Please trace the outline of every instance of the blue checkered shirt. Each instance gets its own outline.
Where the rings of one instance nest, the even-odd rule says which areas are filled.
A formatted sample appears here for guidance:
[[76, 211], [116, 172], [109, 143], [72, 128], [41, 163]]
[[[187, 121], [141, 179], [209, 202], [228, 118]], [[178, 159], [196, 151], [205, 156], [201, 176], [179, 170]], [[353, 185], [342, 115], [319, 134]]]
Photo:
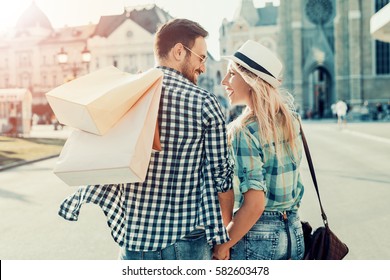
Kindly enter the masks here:
[[227, 145], [225, 121], [216, 97], [205, 90], [196, 86], [175, 70], [164, 67], [158, 67], [164, 72], [163, 85], [158, 117], [160, 130], [161, 152], [152, 152], [146, 179], [143, 183], [112, 185], [100, 185], [82, 186], [75, 193], [64, 200], [58, 214], [68, 220], [77, 220], [82, 204], [91, 202], [100, 206], [104, 213], [113, 238], [121, 246], [133, 251], [151, 251], [160, 250], [171, 244], [200, 226], [205, 228], [206, 236], [210, 245], [220, 244], [229, 240], [226, 230], [223, 225], [218, 198], [218, 192], [225, 192], [232, 188], [232, 182], [234, 163], [230, 157]]
[[[299, 169], [302, 156], [302, 140], [300, 135], [296, 136], [296, 140], [298, 151], [298, 159], [294, 162], [284, 146], [282, 155], [279, 160], [271, 150], [274, 150], [274, 145], [271, 146], [260, 139], [259, 134], [259, 127], [257, 121], [250, 121], [246, 126], [235, 135], [232, 142], [231, 152], [234, 154], [236, 163], [235, 170], [239, 183], [234, 186], [235, 194], [235, 206], [240, 207], [243, 202], [243, 194], [250, 189], [261, 190], [265, 192], [266, 196], [266, 202], [265, 211], [274, 211], [297, 210], [303, 197], [304, 189], [301, 179]], [[294, 120], [295, 131], [299, 131], [299, 123], [297, 117]]]

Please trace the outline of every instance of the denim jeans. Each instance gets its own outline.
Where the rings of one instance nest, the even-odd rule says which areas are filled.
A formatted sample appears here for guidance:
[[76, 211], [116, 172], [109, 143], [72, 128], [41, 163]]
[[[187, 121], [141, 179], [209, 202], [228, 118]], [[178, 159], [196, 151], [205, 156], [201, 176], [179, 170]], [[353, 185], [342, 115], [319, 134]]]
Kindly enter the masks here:
[[[288, 237], [284, 220], [281, 212], [264, 212], [260, 218], [247, 234], [237, 243], [231, 248], [231, 260], [282, 260], [287, 258]], [[299, 217], [297, 212], [287, 212], [288, 221], [288, 225], [291, 241], [291, 259], [296, 260], [302, 259], [304, 254], [304, 242], [303, 233]]]
[[212, 256], [211, 246], [207, 243], [206, 238], [205, 231], [197, 229], [192, 232], [175, 243], [161, 250], [155, 251], [139, 252], [141, 251], [130, 251], [124, 248], [121, 248], [119, 258], [122, 260], [210, 260]]

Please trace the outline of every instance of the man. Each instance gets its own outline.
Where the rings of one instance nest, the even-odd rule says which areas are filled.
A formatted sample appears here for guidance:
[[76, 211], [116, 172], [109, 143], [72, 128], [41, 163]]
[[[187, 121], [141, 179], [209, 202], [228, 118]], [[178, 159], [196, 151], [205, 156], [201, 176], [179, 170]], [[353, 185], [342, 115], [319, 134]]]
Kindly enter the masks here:
[[90, 186], [83, 188], [74, 196], [64, 202], [60, 210], [60, 215], [71, 220], [75, 220], [82, 203], [91, 202], [98, 204], [106, 214], [114, 239], [121, 246], [120, 259], [212, 259], [212, 246], [229, 241], [222, 219], [223, 212], [225, 225], [231, 220], [231, 213], [224, 212], [233, 201], [232, 185], [233, 167], [228, 151], [224, 118], [215, 96], [196, 86], [199, 75], [206, 71], [207, 48], [205, 38], [208, 34], [198, 23], [184, 19], [174, 19], [160, 27], [156, 34], [155, 51], [158, 67], [164, 72], [163, 85], [158, 118], [162, 151], [152, 153], [146, 180], [142, 183], [122, 185]]
[[340, 100], [336, 103], [335, 108], [336, 114], [338, 118], [338, 125], [341, 129], [342, 126], [342, 123], [344, 123], [344, 127], [346, 125], [346, 121], [347, 109], [348, 109], [347, 104], [342, 100]]

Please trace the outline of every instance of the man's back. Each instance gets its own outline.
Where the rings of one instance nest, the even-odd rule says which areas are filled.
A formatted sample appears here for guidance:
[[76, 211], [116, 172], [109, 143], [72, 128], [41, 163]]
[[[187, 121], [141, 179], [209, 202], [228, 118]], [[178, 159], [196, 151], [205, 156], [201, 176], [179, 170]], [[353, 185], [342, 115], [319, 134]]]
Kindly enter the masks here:
[[342, 116], [346, 114], [347, 112], [347, 106], [345, 102], [340, 100], [336, 104], [336, 111], [337, 115], [342, 115]]
[[[211, 259], [211, 246], [223, 243], [229, 240], [221, 215], [221, 208], [226, 209], [233, 197], [232, 186], [233, 164], [229, 156], [224, 118], [215, 96], [196, 86], [199, 76], [206, 71], [207, 49], [205, 38], [208, 34], [198, 23], [185, 19], [174, 19], [159, 27], [155, 36], [155, 53], [158, 67], [164, 72], [163, 86], [158, 118], [162, 151], [152, 153], [146, 178], [143, 183], [101, 185], [82, 187], [74, 195], [63, 202], [59, 214], [68, 220], [76, 220], [82, 204], [91, 202], [99, 205], [105, 213], [113, 238], [121, 246], [120, 259]], [[225, 213], [224, 218], [229, 219]]]
[[129, 213], [134, 212], [128, 223], [127, 238], [128, 250], [153, 250], [160, 249], [174, 242], [179, 238], [187, 234], [198, 226], [210, 226], [223, 229], [218, 206], [217, 192], [222, 190], [231, 171], [227, 161], [228, 152], [224, 144], [225, 128], [224, 117], [215, 96], [191, 83], [178, 72], [172, 69], [161, 67], [164, 72], [163, 89], [160, 103], [159, 116], [160, 139], [162, 147], [162, 152], [153, 152], [145, 182], [141, 184], [128, 184], [127, 189], [130, 199], [124, 202]]

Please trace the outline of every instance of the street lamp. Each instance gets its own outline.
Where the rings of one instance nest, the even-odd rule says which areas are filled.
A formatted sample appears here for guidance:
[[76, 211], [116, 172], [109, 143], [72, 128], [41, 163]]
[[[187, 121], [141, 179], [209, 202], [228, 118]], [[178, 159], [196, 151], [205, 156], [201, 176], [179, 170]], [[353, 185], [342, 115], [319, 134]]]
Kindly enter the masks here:
[[61, 49], [59, 53], [57, 55], [57, 59], [60, 65], [63, 65], [67, 63], [68, 58], [68, 54], [65, 52], [63, 47], [61, 47]]
[[85, 46], [81, 54], [82, 54], [82, 62], [85, 63], [86, 63], [87, 68], [87, 72], [89, 72], [89, 64], [91, 60], [92, 56], [91, 57], [91, 53], [88, 49], [86, 45]]
[[[60, 51], [57, 55], [57, 59], [59, 64], [61, 65], [63, 70], [65, 65], [68, 64], [68, 53], [63, 49], [65, 48], [61, 47]], [[86, 45], [81, 53], [82, 64], [86, 64], [87, 73], [89, 70], [89, 64], [91, 60], [91, 53], [88, 49]], [[76, 78], [79, 71], [83, 69], [83, 67], [78, 66], [76, 62], [73, 62], [73, 64], [70, 69], [71, 69], [73, 76], [73, 78]]]

